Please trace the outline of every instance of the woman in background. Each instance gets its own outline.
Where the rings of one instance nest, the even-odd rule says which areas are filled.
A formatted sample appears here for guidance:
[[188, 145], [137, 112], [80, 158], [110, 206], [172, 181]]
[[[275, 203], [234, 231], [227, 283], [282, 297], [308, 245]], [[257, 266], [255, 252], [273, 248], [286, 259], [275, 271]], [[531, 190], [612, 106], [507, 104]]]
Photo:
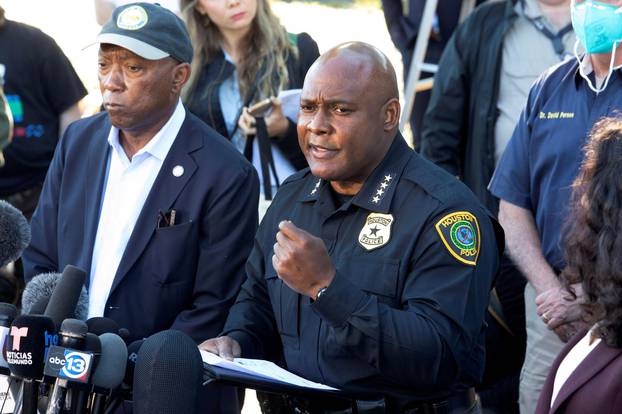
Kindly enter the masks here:
[[572, 285], [579, 284], [583, 292], [582, 318], [590, 328], [579, 333], [572, 338], [558, 356], [552, 367], [540, 397], [536, 413], [622, 413], [622, 119], [607, 118], [597, 123], [586, 146], [585, 158], [580, 173], [573, 185], [573, 200], [566, 243], [567, 266], [562, 273], [561, 278], [573, 300], [577, 295]]
[[[272, 11], [267, 0], [181, 0], [182, 14], [187, 24], [195, 50], [195, 55], [192, 64], [192, 74], [185, 92], [185, 102], [189, 110], [230, 140], [255, 165], [263, 184], [258, 142], [254, 137], [257, 131], [256, 118], [249, 113], [248, 106], [270, 98], [268, 113], [254, 115], [263, 116], [267, 133], [270, 139], [274, 171], [269, 175], [271, 193], [290, 174], [307, 166], [298, 144], [295, 121], [284, 116], [280, 100], [275, 98], [281, 91], [301, 88], [308, 69], [319, 55], [317, 44], [307, 33], [296, 35], [288, 34]], [[265, 188], [262, 184], [261, 189], [265, 196]], [[299, 103], [295, 100], [296, 111]]]

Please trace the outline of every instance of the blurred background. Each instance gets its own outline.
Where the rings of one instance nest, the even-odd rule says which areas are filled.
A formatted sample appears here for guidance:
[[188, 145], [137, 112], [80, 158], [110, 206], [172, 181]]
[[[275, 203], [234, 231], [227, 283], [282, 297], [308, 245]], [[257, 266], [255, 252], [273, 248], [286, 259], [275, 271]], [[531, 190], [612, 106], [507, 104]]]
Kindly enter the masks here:
[[[324, 2], [288, 2], [272, 1], [272, 7], [288, 31], [293, 33], [308, 32], [318, 44], [321, 53], [340, 43], [353, 40], [363, 41], [374, 45], [382, 50], [391, 60], [397, 72], [397, 77], [402, 91], [402, 67], [401, 56], [390, 40], [379, 1], [371, 0], [328, 0]], [[58, 44], [70, 60], [89, 92], [83, 103], [86, 116], [96, 112], [101, 102], [97, 79], [97, 46], [85, 47], [93, 42], [101, 27], [96, 22], [94, 2], [89, 0], [0, 0], [0, 4], [5, 10], [7, 19], [20, 21], [37, 27], [55, 39]]]

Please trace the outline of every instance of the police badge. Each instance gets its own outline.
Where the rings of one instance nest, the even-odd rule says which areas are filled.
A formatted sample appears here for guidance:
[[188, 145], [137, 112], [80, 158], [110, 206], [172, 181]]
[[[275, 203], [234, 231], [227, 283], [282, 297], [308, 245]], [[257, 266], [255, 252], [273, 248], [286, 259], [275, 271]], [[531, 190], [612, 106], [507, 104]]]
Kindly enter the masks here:
[[393, 216], [390, 214], [370, 213], [367, 217], [364, 225], [360, 232], [358, 241], [362, 247], [369, 251], [381, 247], [389, 242], [391, 234], [391, 226], [394, 220]]
[[476, 266], [480, 248], [480, 233], [478, 223], [476, 218], [472, 213], [464, 212], [455, 212], [447, 215], [440, 219], [436, 224], [437, 231], [443, 243], [452, 256], [461, 262], [466, 264]]

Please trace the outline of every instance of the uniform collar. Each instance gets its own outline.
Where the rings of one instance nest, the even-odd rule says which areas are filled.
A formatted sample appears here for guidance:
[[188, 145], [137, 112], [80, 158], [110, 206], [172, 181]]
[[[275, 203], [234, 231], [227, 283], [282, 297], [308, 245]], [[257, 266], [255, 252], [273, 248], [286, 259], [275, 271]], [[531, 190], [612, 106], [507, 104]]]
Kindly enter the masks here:
[[[391, 202], [398, 182], [407, 163], [412, 155], [412, 151], [406, 143], [402, 135], [398, 132], [384, 158], [364, 183], [362, 189], [352, 198], [352, 203], [358, 206], [374, 212], [387, 213], [390, 211]], [[328, 182], [312, 175], [309, 175], [303, 195], [299, 201], [310, 202], [316, 201], [321, 197], [330, 197], [328, 185], [331, 185]]]

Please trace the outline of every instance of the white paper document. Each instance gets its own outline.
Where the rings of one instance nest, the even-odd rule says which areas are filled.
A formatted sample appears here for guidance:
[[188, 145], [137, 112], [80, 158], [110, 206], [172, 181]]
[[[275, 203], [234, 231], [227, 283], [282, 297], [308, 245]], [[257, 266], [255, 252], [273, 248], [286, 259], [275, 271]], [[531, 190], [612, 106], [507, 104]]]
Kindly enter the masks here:
[[338, 389], [322, 384], [316, 383], [296, 375], [288, 371], [269, 361], [253, 359], [235, 358], [232, 362], [214, 354], [201, 350], [201, 355], [204, 363], [211, 365], [267, 379], [281, 382], [302, 387], [320, 390], [327, 390], [338, 391]]

